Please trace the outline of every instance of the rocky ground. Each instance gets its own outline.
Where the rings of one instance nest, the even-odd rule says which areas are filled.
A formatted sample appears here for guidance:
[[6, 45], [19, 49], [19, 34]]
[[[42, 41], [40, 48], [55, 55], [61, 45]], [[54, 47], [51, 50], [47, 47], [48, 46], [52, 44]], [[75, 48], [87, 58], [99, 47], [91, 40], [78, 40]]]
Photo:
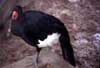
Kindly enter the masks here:
[[[73, 47], [74, 48], [75, 56], [77, 64], [76, 68], [100, 68], [100, 19], [100, 1], [98, 0], [0, 0], [0, 23], [5, 23], [8, 21], [7, 18], [9, 15], [10, 11], [13, 7], [14, 5], [18, 4], [22, 6], [23, 6], [24, 10], [25, 11], [30, 9], [35, 10], [39, 10], [52, 15], [60, 19], [65, 24], [67, 29], [68, 29]], [[11, 38], [7, 39], [5, 39], [5, 35], [8, 23], [7, 25], [6, 23], [6, 27], [3, 32], [2, 30], [0, 33], [0, 67], [7, 68], [32, 68], [32, 63], [31, 59], [33, 59], [32, 56], [33, 58], [36, 54], [36, 49], [33, 47], [27, 45], [24, 41], [17, 37], [13, 36]], [[71, 68], [73, 67], [66, 63], [65, 63], [63, 59], [57, 54], [51, 53], [51, 51], [44, 51], [45, 49], [42, 52], [42, 54], [49, 55], [50, 57], [49, 58], [55, 59], [54, 61], [50, 62], [43, 61], [42, 59], [43, 59], [47, 58], [44, 56], [42, 57], [41, 61], [43, 62], [40, 62], [45, 64], [40, 64], [40, 68], [62, 68], [63, 65], [63, 68], [69, 67], [67, 68]], [[53, 58], [52, 55], [56, 55], [54, 56], [58, 58], [58, 59]], [[48, 52], [48, 54], [46, 53], [44, 52]], [[60, 58], [62, 60], [58, 60]], [[29, 67], [26, 66], [30, 65], [29, 66]], [[60, 65], [59, 66], [59, 67], [56, 66]], [[42, 56], [41, 54], [40, 56]], [[29, 65], [28, 63], [29, 61]], [[21, 67], [18, 67], [19, 66]]]

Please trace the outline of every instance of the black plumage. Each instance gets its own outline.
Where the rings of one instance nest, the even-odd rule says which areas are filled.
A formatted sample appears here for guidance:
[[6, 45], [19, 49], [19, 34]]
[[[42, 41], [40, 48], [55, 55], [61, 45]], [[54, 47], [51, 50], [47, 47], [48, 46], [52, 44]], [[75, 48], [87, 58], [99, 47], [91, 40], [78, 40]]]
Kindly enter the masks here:
[[4, 28], [4, 24], [0, 23], [0, 30], [1, 32]]
[[33, 10], [23, 12], [21, 7], [19, 6], [17, 6], [13, 9], [12, 14], [13, 12], [13, 11], [17, 11], [18, 15], [17, 13], [17, 18], [13, 19], [15, 18], [13, 16], [12, 21], [11, 32], [15, 35], [16, 35], [20, 37], [24, 40], [29, 44], [36, 47], [38, 52], [40, 52], [41, 48], [40, 48], [36, 45], [39, 43], [38, 40], [43, 40], [49, 35], [53, 33], [58, 33], [62, 35], [60, 36], [59, 40], [61, 44], [62, 51], [64, 59], [74, 66], [75, 66], [75, 61], [73, 49], [70, 43], [70, 39], [68, 33], [68, 32], [65, 27], [63, 23], [59, 20], [53, 16], [47, 14], [40, 11], [31, 11]]

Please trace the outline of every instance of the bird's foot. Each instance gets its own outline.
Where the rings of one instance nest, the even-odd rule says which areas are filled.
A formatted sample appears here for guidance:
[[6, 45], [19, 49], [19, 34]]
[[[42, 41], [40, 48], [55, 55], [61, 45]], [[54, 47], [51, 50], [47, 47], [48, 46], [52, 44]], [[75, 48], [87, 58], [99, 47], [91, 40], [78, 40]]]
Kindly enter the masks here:
[[38, 66], [38, 63], [36, 61], [35, 66], [36, 68], [40, 68]]

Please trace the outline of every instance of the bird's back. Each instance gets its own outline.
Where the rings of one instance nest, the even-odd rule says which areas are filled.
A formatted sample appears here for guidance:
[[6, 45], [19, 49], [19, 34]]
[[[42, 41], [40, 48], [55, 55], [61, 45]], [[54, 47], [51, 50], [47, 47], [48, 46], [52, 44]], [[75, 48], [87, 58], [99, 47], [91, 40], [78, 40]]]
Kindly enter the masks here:
[[47, 14], [39, 11], [26, 11], [28, 12], [24, 12], [25, 18], [24, 24], [25, 22], [24, 27], [25, 30], [26, 28], [26, 32], [29, 28], [30, 32], [33, 32], [34, 34], [34, 32], [38, 35], [42, 34], [41, 35], [43, 34], [44, 36], [47, 32], [47, 34], [51, 34], [53, 32], [59, 32], [63, 30], [64, 28], [65, 30], [64, 24], [59, 20], [53, 16]]

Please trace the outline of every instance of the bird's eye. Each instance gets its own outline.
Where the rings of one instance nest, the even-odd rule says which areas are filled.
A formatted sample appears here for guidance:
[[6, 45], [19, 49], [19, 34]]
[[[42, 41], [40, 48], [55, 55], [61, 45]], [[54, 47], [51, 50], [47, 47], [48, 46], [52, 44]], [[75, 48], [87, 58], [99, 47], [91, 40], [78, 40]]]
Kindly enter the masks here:
[[16, 20], [18, 17], [18, 12], [17, 11], [13, 11], [12, 14], [12, 20]]

